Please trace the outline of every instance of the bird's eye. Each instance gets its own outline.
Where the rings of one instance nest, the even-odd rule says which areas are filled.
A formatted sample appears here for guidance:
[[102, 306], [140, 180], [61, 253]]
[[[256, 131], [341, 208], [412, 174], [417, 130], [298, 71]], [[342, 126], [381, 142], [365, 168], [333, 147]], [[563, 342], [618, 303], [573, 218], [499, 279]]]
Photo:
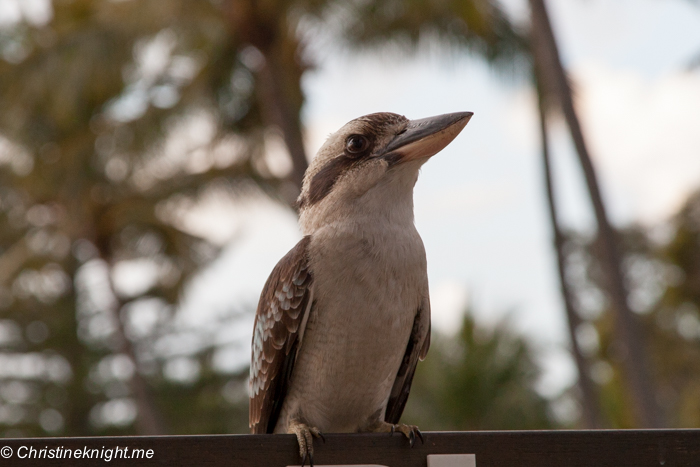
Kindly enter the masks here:
[[369, 140], [365, 136], [359, 135], [352, 135], [347, 138], [345, 148], [348, 153], [352, 155], [357, 155], [362, 153], [368, 149], [369, 145]]

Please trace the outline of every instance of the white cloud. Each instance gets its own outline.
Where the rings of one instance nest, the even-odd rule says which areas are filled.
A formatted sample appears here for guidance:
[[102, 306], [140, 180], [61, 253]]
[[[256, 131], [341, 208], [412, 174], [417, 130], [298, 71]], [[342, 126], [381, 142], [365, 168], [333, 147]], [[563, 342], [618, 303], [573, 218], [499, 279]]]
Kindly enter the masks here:
[[[677, 71], [653, 79], [636, 70], [615, 68], [596, 62], [585, 62], [574, 68], [571, 73], [577, 109], [587, 141], [612, 218], [621, 223], [640, 221], [647, 224], [659, 223], [676, 211], [692, 191], [700, 186], [700, 74]], [[592, 221], [583, 177], [565, 126], [562, 121], [554, 121], [551, 127], [550, 143], [553, 156], [555, 187], [559, 200], [561, 214], [566, 224], [584, 228]], [[510, 137], [519, 144], [538, 152], [539, 142], [536, 125], [536, 101], [531, 89], [524, 87], [511, 102], [507, 123]]]
[[[256, 306], [260, 292], [271, 271], [279, 260], [301, 237], [296, 222], [296, 217], [292, 212], [270, 201], [260, 200], [253, 200], [236, 204], [236, 209], [229, 211], [228, 216], [234, 219], [231, 225], [238, 230], [237, 235], [230, 239], [219, 257], [194, 277], [188, 287], [180, 311], [183, 324], [192, 327], [205, 325], [213, 319], [234, 311], [248, 311]], [[225, 217], [223, 205], [201, 215], [201, 227], [208, 226], [213, 232], [217, 219], [221, 221]], [[252, 321], [245, 331], [252, 333]], [[216, 239], [225, 238], [222, 233], [216, 235]], [[250, 336], [246, 335], [245, 341], [250, 342]]]
[[431, 290], [431, 320], [436, 329], [443, 333], [452, 335], [458, 332], [461, 326], [464, 313], [468, 305], [468, 294], [465, 286], [457, 281], [446, 281], [440, 283]]
[[592, 155], [601, 171], [615, 205], [629, 212], [617, 212], [625, 221], [634, 219], [649, 223], [658, 222], [675, 211], [691, 192], [700, 185], [700, 73], [670, 73], [652, 81], [643, 78], [639, 73], [611, 69], [597, 64], [588, 63], [577, 68], [574, 73], [578, 91], [577, 102], [583, 124], [589, 138]]

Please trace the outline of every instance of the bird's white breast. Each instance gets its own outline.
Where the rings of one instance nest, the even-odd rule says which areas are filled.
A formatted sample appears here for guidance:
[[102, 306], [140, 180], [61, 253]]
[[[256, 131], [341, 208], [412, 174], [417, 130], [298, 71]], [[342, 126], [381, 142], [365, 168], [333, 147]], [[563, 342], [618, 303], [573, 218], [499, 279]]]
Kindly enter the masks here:
[[310, 314], [276, 431], [284, 431], [289, 417], [300, 417], [306, 422], [326, 432], [350, 432], [359, 430], [374, 418], [382, 417], [397, 372], [404, 354], [417, 310], [427, 298], [426, 260], [423, 244], [410, 218], [410, 222], [402, 223], [375, 224], [363, 222], [339, 222], [320, 229], [312, 235], [309, 253], [311, 270], [314, 277], [314, 305]]

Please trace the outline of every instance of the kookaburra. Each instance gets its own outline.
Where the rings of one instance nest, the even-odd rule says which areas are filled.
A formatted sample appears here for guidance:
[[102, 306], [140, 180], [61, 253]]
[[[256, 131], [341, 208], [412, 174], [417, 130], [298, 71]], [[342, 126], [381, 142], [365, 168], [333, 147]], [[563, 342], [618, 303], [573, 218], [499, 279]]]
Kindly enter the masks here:
[[297, 436], [302, 462], [313, 461], [313, 437], [322, 437], [322, 432], [401, 432], [413, 443], [416, 436], [422, 437], [416, 426], [399, 424], [418, 360], [424, 359], [430, 345], [430, 306], [424, 245], [414, 225], [413, 189], [422, 165], [459, 135], [473, 113], [461, 112], [417, 120], [391, 113], [375, 113], [352, 120], [328, 138], [306, 172], [298, 204], [303, 238], [279, 261], [264, 286], [257, 309], [252, 344], [249, 421], [252, 433], [293, 433]]

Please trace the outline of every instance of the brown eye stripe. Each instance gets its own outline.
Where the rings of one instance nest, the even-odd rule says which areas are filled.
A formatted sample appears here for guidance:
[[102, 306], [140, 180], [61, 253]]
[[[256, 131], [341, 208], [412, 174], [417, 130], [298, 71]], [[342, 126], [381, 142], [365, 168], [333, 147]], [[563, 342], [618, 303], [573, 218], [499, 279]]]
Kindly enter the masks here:
[[350, 157], [344, 154], [329, 161], [312, 179], [309, 186], [308, 199], [302, 200], [301, 205], [312, 205], [320, 201], [329, 194], [341, 174], [357, 163], [358, 159]]

